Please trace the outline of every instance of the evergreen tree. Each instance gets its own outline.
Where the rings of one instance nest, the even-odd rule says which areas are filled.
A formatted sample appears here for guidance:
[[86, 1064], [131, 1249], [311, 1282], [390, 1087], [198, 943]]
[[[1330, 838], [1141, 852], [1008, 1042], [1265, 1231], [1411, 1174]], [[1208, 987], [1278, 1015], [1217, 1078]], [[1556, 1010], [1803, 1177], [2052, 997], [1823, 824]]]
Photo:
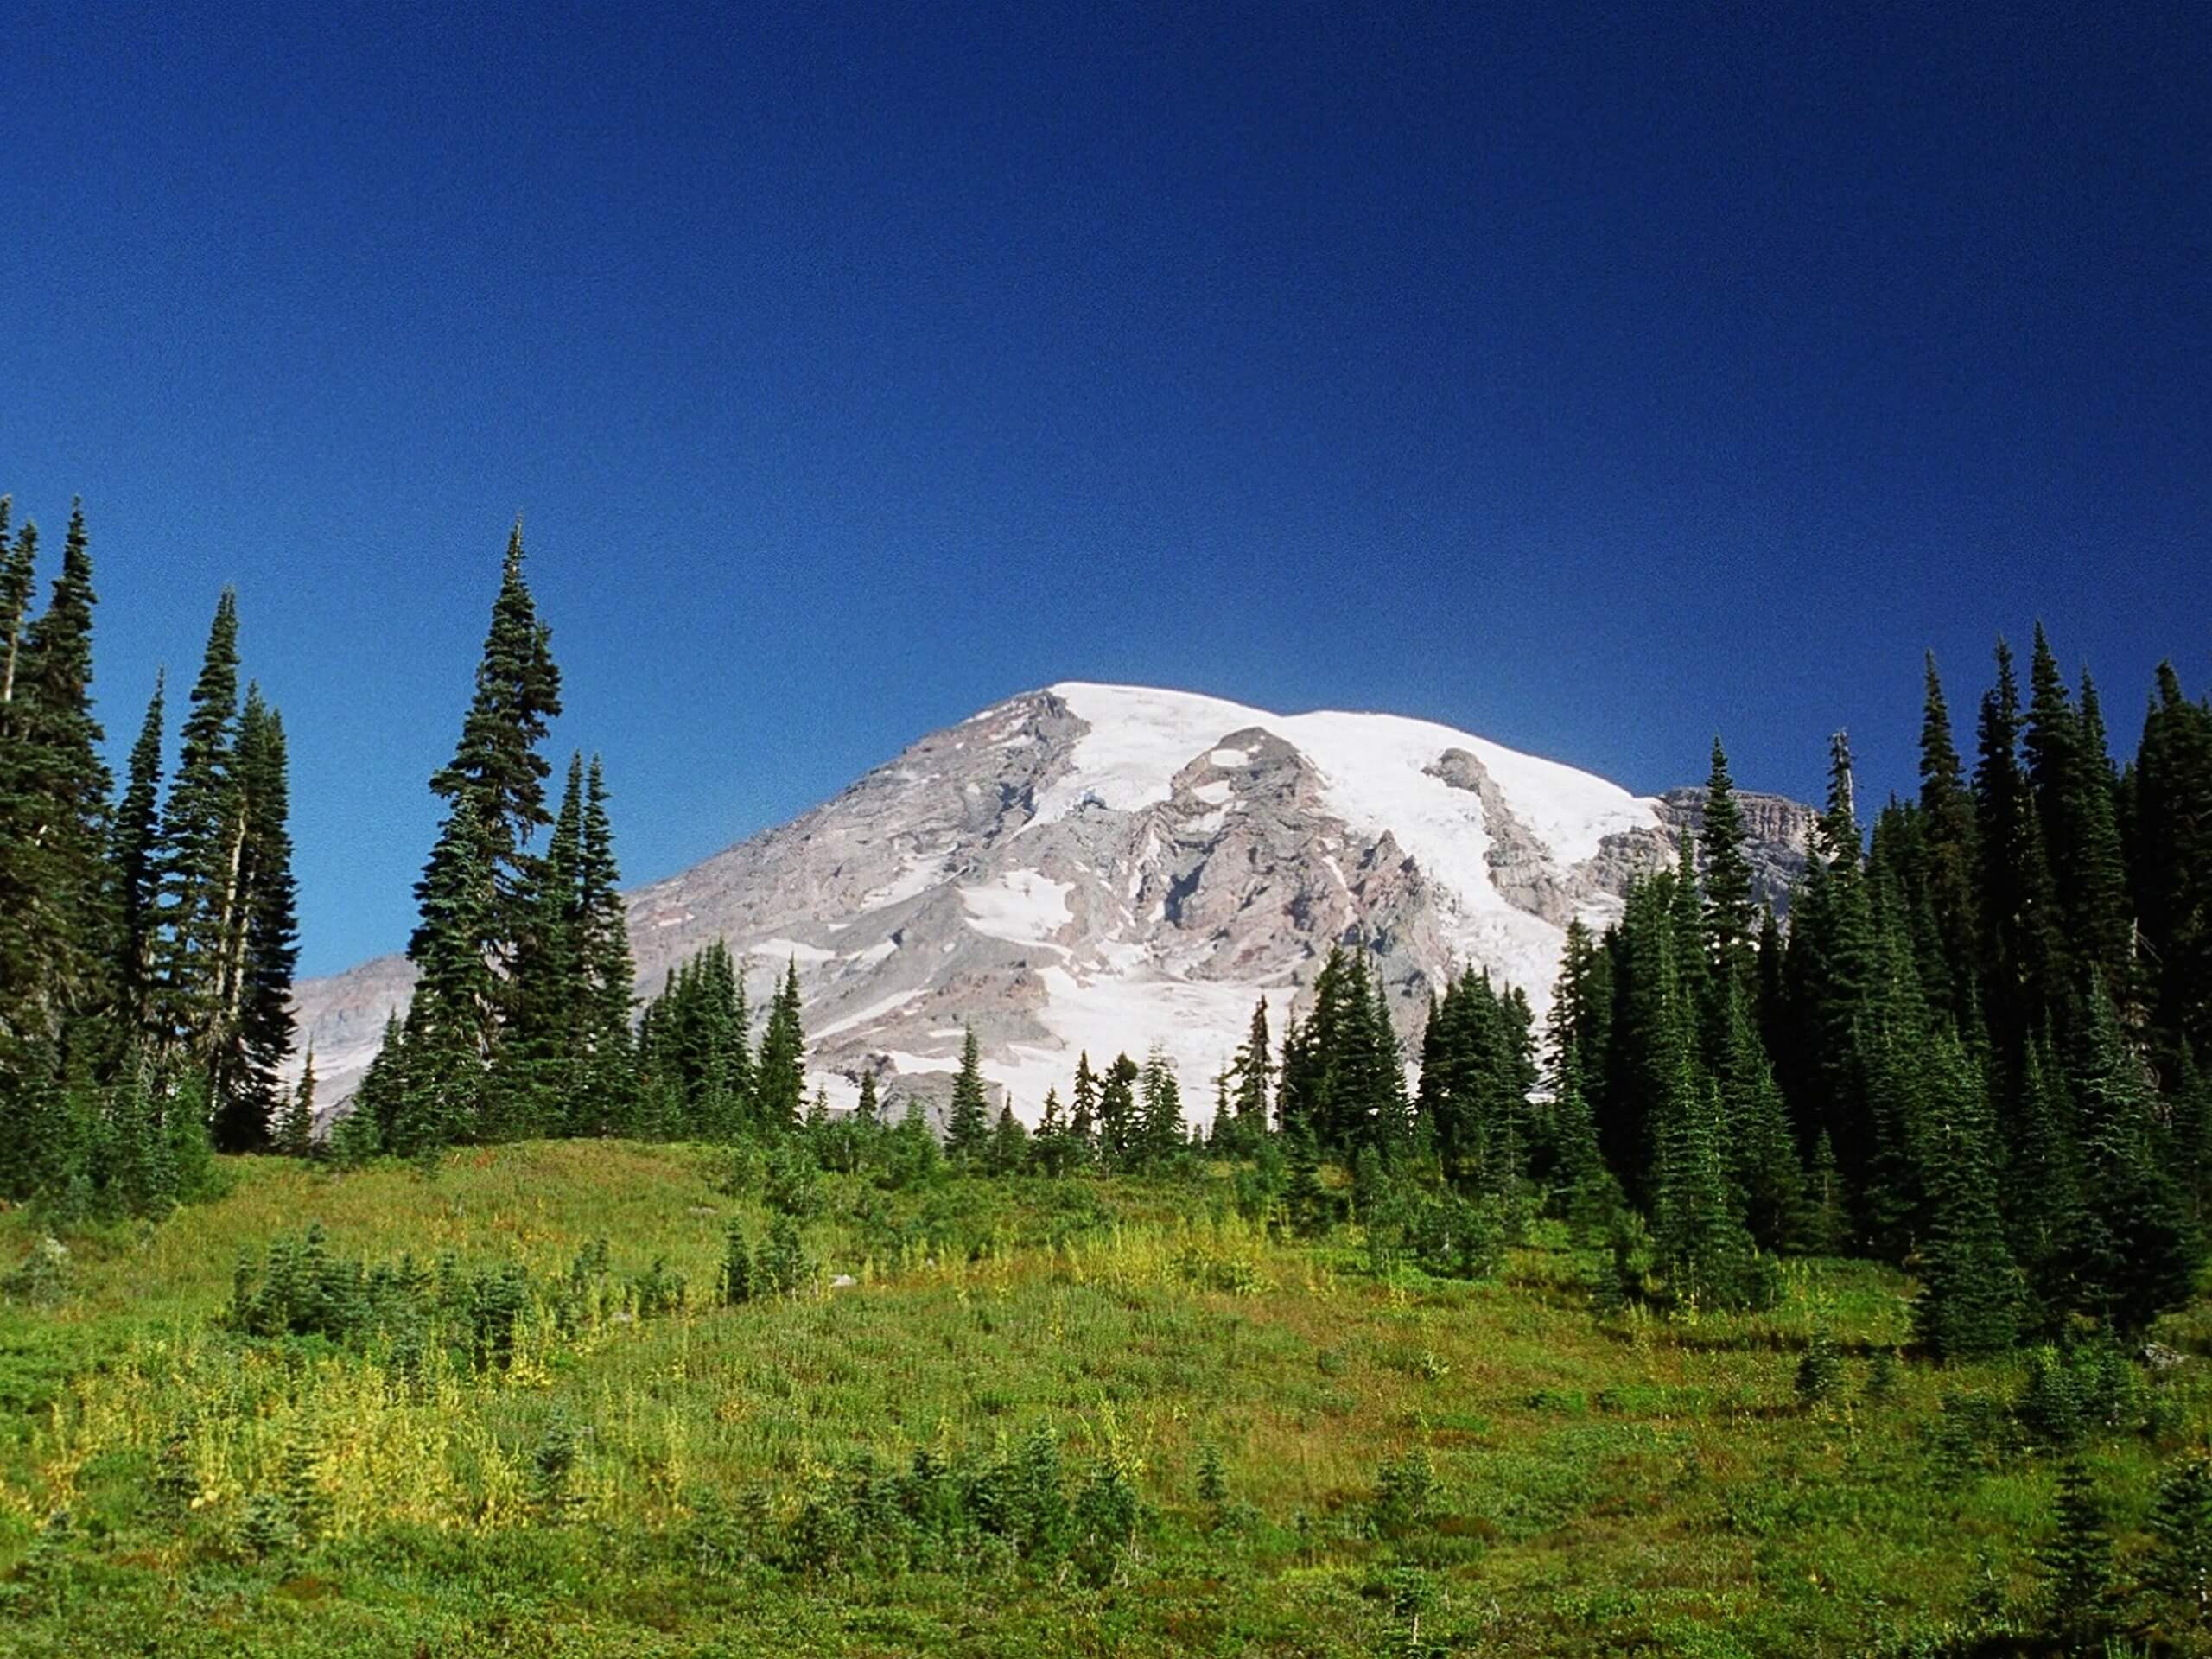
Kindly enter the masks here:
[[1070, 1135], [1078, 1161], [1087, 1161], [1097, 1150], [1099, 1085], [1085, 1051], [1080, 1052], [1073, 1082]]
[[1728, 1179], [1722, 1147], [1722, 1110], [1718, 1090], [1709, 1083], [1700, 1085], [1686, 1048], [1678, 1063], [1677, 1079], [1659, 1124], [1659, 1164], [1656, 1174], [1653, 1214], [1654, 1262], [1676, 1302], [1702, 1309], [1762, 1306], [1771, 1295]]
[[1140, 1076], [1140, 1106], [1131, 1147], [1132, 1161], [1141, 1166], [1155, 1167], [1169, 1160], [1185, 1143], [1185, 1135], [1179, 1084], [1173, 1066], [1160, 1049], [1152, 1050]]
[[497, 1086], [508, 1099], [508, 1114], [515, 1128], [524, 1133], [563, 1128], [580, 1087], [586, 1050], [585, 1017], [588, 993], [582, 953], [581, 878], [584, 764], [580, 752], [572, 754], [563, 797], [543, 856], [531, 861], [525, 873], [526, 889], [518, 912], [523, 922], [514, 944], [508, 1028]]
[[1718, 1078], [1723, 1103], [1723, 1126], [1731, 1177], [1745, 1201], [1746, 1224], [1756, 1244], [1771, 1253], [1800, 1248], [1807, 1242], [1808, 1221], [1804, 1173], [1773, 1070], [1751, 1022], [1747, 992], [1738, 981], [1729, 981], [1722, 991], [1723, 1047]]
[[2044, 1324], [2078, 1305], [2082, 1295], [2078, 1281], [2088, 1220], [2082, 1196], [2081, 1160], [2071, 1131], [2074, 1110], [2066, 1096], [2063, 1071], [2040, 1040], [2028, 1047], [2018, 1090], [2012, 1153], [2004, 1172], [2004, 1212], [2011, 1253], [2022, 1269]]
[[1287, 1180], [1282, 1201], [1290, 1225], [1300, 1237], [1314, 1237], [1325, 1235], [1334, 1223], [1334, 1205], [1320, 1179], [1319, 1150], [1312, 1130], [1300, 1120], [1285, 1130]]
[[1347, 1152], [1362, 1138], [1358, 1116], [1373, 1102], [1346, 1099], [1343, 1071], [1357, 1029], [1367, 1026], [1369, 995], [1363, 952], [1349, 952], [1333, 944], [1313, 984], [1313, 1004], [1303, 1020], [1294, 1021], [1286, 1035], [1280, 1073], [1277, 1109], [1284, 1128], [1300, 1122], [1312, 1131], [1322, 1149]]
[[1777, 1027], [1766, 1034], [1802, 1144], [1827, 1135], [1850, 1199], [1864, 1192], [1877, 1150], [1875, 1105], [1866, 1097], [1874, 1057], [1884, 1059], [1897, 1040], [1893, 1020], [1868, 1025], [1875, 1001], [1888, 988], [1873, 893], [1862, 863], [1848, 747], [1840, 734], [1832, 746], [1830, 784], [1814, 849], [1793, 905]]
[[522, 572], [523, 547], [519, 520], [511, 537], [468, 709], [453, 760], [430, 779], [431, 791], [449, 807], [416, 892], [422, 916], [407, 953], [419, 971], [415, 1001], [423, 1007], [412, 1058], [441, 1133], [496, 1135], [518, 1129], [513, 1090], [487, 1087], [501, 1064], [505, 1024], [520, 994], [511, 975], [543, 887], [527, 842], [550, 822], [543, 787], [550, 768], [538, 751], [550, 720], [560, 714], [559, 675]]
[[24, 625], [35, 538], [27, 524], [15, 557], [0, 569], [0, 595], [15, 623], [3, 643], [10, 652], [0, 710], [0, 1196], [17, 1197], [91, 1179], [86, 1168], [95, 1067], [111, 1060], [118, 1034], [106, 1015], [113, 1007], [116, 917], [107, 851], [109, 774], [99, 756], [102, 731], [92, 714], [92, 623], [94, 601], [83, 515], [76, 511], [45, 612]]
[[1056, 1088], [1048, 1088], [1043, 1104], [1039, 1127], [1031, 1142], [1031, 1162], [1039, 1173], [1056, 1179], [1068, 1174], [1079, 1160], [1079, 1149], [1076, 1147]]
[[1809, 1164], [1808, 1181], [1810, 1247], [1815, 1253], [1829, 1255], [1840, 1255], [1846, 1247], [1850, 1231], [1848, 1200], [1841, 1172], [1829, 1135], [1824, 1131], [1818, 1136]]
[[1555, 1103], [1554, 1127], [1556, 1198], [1554, 1207], [1570, 1223], [1579, 1243], [1587, 1246], [1605, 1236], [1624, 1202], [1619, 1184], [1605, 1163], [1599, 1147], [1593, 1117], [1578, 1084], [1571, 1084]]
[[965, 1166], [981, 1166], [986, 1156], [989, 1135], [987, 1089], [980, 1068], [980, 1046], [971, 1027], [964, 1031], [960, 1067], [954, 1083], [947, 1122], [946, 1152], [955, 1162]]
[[280, 715], [264, 702], [257, 687], [250, 685], [238, 726], [235, 765], [238, 825], [231, 931], [221, 982], [225, 1001], [214, 1029], [217, 1041], [209, 1056], [213, 1133], [220, 1150], [250, 1150], [266, 1145], [283, 1094], [277, 1075], [294, 1049], [292, 988], [297, 954], [296, 887], [292, 872], [287, 747]]
[[1922, 1271], [1926, 1288], [1914, 1309], [1915, 1332], [1931, 1351], [1942, 1357], [1986, 1357], [2009, 1351], [2018, 1337], [2021, 1314], [2019, 1277], [2006, 1243], [1990, 1154], [1991, 1138], [1980, 1081], [1954, 1038], [1936, 1039], [1929, 1176], [1933, 1195], [1930, 1234]]
[[1116, 1056], [1099, 1087], [1096, 1142], [1101, 1160], [1116, 1168], [1127, 1166], [1135, 1145], [1138, 1120], [1135, 1086], [1141, 1074], [1138, 1065], [1125, 1053]]
[[304, 1159], [314, 1155], [315, 1096], [315, 1084], [314, 1055], [311, 1046], [304, 1058], [301, 1077], [290, 1096], [276, 1135], [276, 1149], [286, 1155]]
[[238, 619], [235, 592], [226, 588], [220, 595], [181, 730], [180, 760], [166, 808], [162, 833], [161, 971], [165, 1046], [177, 1047], [200, 1068], [209, 1067], [222, 1040], [229, 949], [238, 913], [238, 875], [245, 825], [235, 752], [238, 712]]
[[1027, 1164], [1029, 1148], [1029, 1136], [1026, 1128], [1014, 1115], [1009, 1101], [1001, 1109], [990, 1138], [988, 1160], [990, 1171], [994, 1175], [1007, 1175], [1020, 1173]]
[[1579, 918], [1569, 920], [1548, 1035], [1548, 1080], [1554, 1095], [1563, 1096], [1570, 1087], [1577, 1089], [1592, 1106], [1607, 1076], [1613, 998], [1611, 956]]
[[2126, 1332], [2139, 1329], [2158, 1314], [2187, 1301], [2204, 1261], [2203, 1240], [2190, 1220], [2180, 1191], [2163, 1158], [2149, 1092], [2139, 1060], [2127, 1051], [2109, 1000], [2093, 984], [2072, 1076], [2084, 1178], [2081, 1268], [2082, 1307]]
[[804, 1095], [804, 1044], [795, 957], [788, 962], [785, 977], [771, 1007], [761, 1044], [755, 1083], [756, 1117], [763, 1129], [778, 1135], [798, 1126]]
[[[878, 1088], [874, 1071], [869, 1071], [862, 1073], [860, 1080], [855, 1116], [856, 1124], [865, 1129], [873, 1129], [880, 1126], [880, 1109]], [[1048, 1096], [1048, 1104], [1054, 1097]]]
[[[70, 1021], [101, 1009], [111, 990], [105, 969], [110, 941], [106, 866], [109, 773], [99, 753], [103, 734], [92, 712], [93, 588], [84, 518], [73, 510], [60, 569], [52, 584], [47, 608], [9, 639], [11, 675], [0, 726], [0, 1027], [14, 1042], [48, 1046], [58, 1058]], [[12, 600], [14, 588], [29, 586], [29, 577], [12, 562], [6, 575], [12, 611], [20, 618], [28, 600]], [[33, 526], [24, 525], [24, 537], [35, 550]]]
[[2170, 1632], [2190, 1632], [2200, 1643], [2212, 1629], [2212, 1459], [2197, 1451], [2176, 1459], [2163, 1473], [2149, 1522], [2154, 1543], [2144, 1574], [2145, 1584], [2158, 1604], [2162, 1623]]
[[30, 607], [35, 591], [37, 533], [35, 526], [26, 522], [11, 547], [6, 539], [12, 507], [11, 498], [0, 494], [0, 710], [4, 710], [13, 702], [17, 667], [23, 632], [30, 618]]
[[2158, 965], [2154, 1014], [2163, 1059], [2171, 1069], [2183, 1043], [2192, 1047], [2199, 1064], [2212, 1060], [2212, 708], [2185, 696], [2171, 664], [2161, 664], [2132, 775], [2130, 826], [2132, 879], [2146, 957]]
[[1331, 1101], [1335, 1147], [1349, 1150], [1366, 1146], [1388, 1154], [1402, 1144], [1410, 1122], [1402, 1059], [1384, 987], [1371, 976], [1364, 949], [1349, 954], [1341, 1009], [1334, 1027], [1335, 1053], [1325, 1065], [1335, 1078]]
[[[632, 1016], [636, 967], [629, 942], [626, 910], [620, 893], [620, 874], [615, 851], [602, 763], [594, 754], [587, 776], [578, 880], [580, 952], [585, 1000], [582, 1021], [586, 1064], [584, 1086], [587, 1111], [599, 1124], [618, 1122], [628, 1116], [635, 1087]], [[732, 1086], [749, 1090], [751, 1080], [741, 1065]]]
[[728, 1224], [720, 1288], [724, 1306], [741, 1305], [753, 1300], [757, 1292], [757, 1279], [753, 1254], [741, 1222], [734, 1218]]
[[2117, 1005], [2128, 1012], [2130, 1025], [2139, 1024], [2143, 988], [2135, 951], [2136, 922], [2129, 887], [2119, 815], [2120, 785], [2094, 684], [2085, 669], [2081, 683], [2077, 766], [2065, 812], [2075, 852], [2063, 897], [2077, 943]]
[[1255, 1006], [1244, 1046], [1237, 1053], [1230, 1072], [1236, 1145], [1243, 1151], [1256, 1147], [1268, 1133], [1274, 1069], [1267, 1001], [1263, 995]]
[[1939, 988], [1930, 988], [1937, 1005], [1963, 1033], [1980, 966], [1978, 877], [1980, 864], [1974, 801], [1968, 791], [1932, 651], [1925, 658], [1925, 698], [1920, 753], [1920, 808], [1926, 889], [1947, 971]]
[[1985, 1011], [2001, 1055], [2017, 1055], [2035, 1032], [2044, 1030], [2060, 998], [2062, 981], [2056, 901], [2043, 836], [2027, 777], [2020, 767], [2018, 751], [2022, 723], [2018, 688], [2009, 649], [2000, 639], [1997, 647], [1998, 683], [1983, 699], [1980, 725], [1980, 753], [1974, 779], [1977, 842], [1980, 849]]
[[1713, 967], [1724, 987], [1739, 982], [1747, 992], [1753, 965], [1755, 916], [1750, 864], [1744, 850], [1745, 830], [1725, 752], [1717, 735], [1712, 748], [1711, 768], [1703, 799], [1699, 843], [1703, 860], [1704, 913], [1707, 946]]
[[505, 951], [523, 932], [519, 909], [526, 904], [529, 884], [525, 847], [537, 830], [551, 823], [544, 793], [551, 766], [538, 752], [551, 720], [561, 714], [559, 672], [550, 656], [550, 629], [540, 621], [523, 574], [524, 548], [519, 518], [511, 534], [483, 652], [476, 671], [474, 696], [452, 760], [431, 779], [432, 792], [453, 806], [470, 801], [490, 851], [496, 898], [495, 937]]
[[1613, 1004], [1608, 1020], [1604, 1084], [1592, 1102], [1605, 1159], [1632, 1201], [1650, 1205], [1658, 1152], [1656, 1128], [1666, 1103], [1680, 1083], [1680, 1070], [1694, 1035], [1681, 995], [1673, 924], [1675, 874], [1662, 873], [1633, 879], [1624, 897], [1622, 918], [1605, 939]]
[[157, 671], [156, 687], [127, 763], [125, 787], [117, 810], [111, 842], [118, 913], [118, 982], [130, 1029], [143, 1041], [155, 1042], [156, 954], [161, 906], [160, 886], [164, 856], [160, 809], [164, 724], [164, 675]]
[[387, 1133], [386, 1146], [404, 1155], [456, 1136], [479, 1136], [497, 1128], [484, 1116], [486, 1077], [501, 1040], [501, 995], [493, 965], [499, 903], [494, 883], [493, 837], [479, 817], [474, 798], [464, 794], [454, 802], [416, 889], [420, 917], [407, 952], [418, 973], [404, 1028], [409, 1053], [406, 1147]]
[[2112, 1537], [2089, 1471], [2078, 1456], [2069, 1456], [2060, 1466], [2055, 1534], [2041, 1552], [2040, 1561], [2045, 1578], [2050, 1624], [2053, 1633], [2069, 1643], [2074, 1651], [2085, 1651], [2108, 1634], [2113, 1622]]

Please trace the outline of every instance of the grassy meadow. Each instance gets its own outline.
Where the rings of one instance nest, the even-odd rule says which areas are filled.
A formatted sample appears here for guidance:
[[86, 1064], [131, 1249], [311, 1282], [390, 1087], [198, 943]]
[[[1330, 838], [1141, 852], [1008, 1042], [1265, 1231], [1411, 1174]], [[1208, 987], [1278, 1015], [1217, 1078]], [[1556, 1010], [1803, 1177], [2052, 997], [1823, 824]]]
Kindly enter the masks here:
[[[2212, 1428], [2211, 1319], [2182, 1315], [2158, 1334], [2189, 1358], [2156, 1374], [2134, 1364], [2062, 1430], [2021, 1363], [1938, 1368], [1908, 1356], [1910, 1281], [1861, 1262], [1790, 1263], [1783, 1301], [1767, 1313], [1688, 1319], [1592, 1309], [1602, 1260], [1541, 1223], [1490, 1283], [1376, 1270], [1353, 1229], [1313, 1242], [1280, 1239], [1237, 1215], [1228, 1179], [956, 1180], [894, 1193], [834, 1175], [777, 1201], [798, 1217], [800, 1292], [724, 1306], [717, 1290], [732, 1219], [759, 1245], [772, 1227], [765, 1182], [726, 1148], [569, 1141], [498, 1147], [341, 1175], [274, 1158], [226, 1161], [227, 1193], [169, 1218], [47, 1243], [25, 1211], [0, 1217], [0, 1654], [41, 1655], [1483, 1654], [1894, 1655], [2049, 1652], [2046, 1572], [2062, 1440], [2092, 1472], [2122, 1573], [2139, 1556], [2160, 1465]], [[314, 1222], [323, 1256], [385, 1266], [350, 1333], [257, 1335], [248, 1308]]]

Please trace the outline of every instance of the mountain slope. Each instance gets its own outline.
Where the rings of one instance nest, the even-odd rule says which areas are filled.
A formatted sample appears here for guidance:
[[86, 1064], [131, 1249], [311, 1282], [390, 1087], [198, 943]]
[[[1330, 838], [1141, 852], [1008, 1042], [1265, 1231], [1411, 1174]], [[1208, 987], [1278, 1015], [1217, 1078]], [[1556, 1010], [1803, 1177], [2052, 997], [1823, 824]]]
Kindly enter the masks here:
[[[1047, 1086], [1066, 1090], [1080, 1052], [1101, 1066], [1116, 1052], [1160, 1046], [1179, 1063], [1193, 1111], [1208, 1109], [1206, 1083], [1241, 1041], [1256, 997], [1268, 995], [1277, 1027], [1336, 939], [1365, 938], [1411, 1041], [1432, 988], [1461, 964], [1485, 968], [1546, 1005], [1567, 920], [1609, 918], [1630, 874], [1674, 857], [1675, 836], [1698, 818], [1701, 791], [1641, 799], [1600, 779], [1433, 723], [1382, 715], [1323, 712], [1287, 716], [1190, 693], [1071, 683], [1020, 696], [925, 738], [811, 812], [627, 896], [642, 995], [684, 957], [719, 937], [745, 958], [756, 1002], [787, 960], [797, 962], [817, 1071], [836, 1100], [848, 1100], [863, 1068], [939, 1090], [972, 1023], [990, 1077], [1033, 1119]], [[313, 1039], [327, 1099], [348, 1093], [410, 980], [405, 963], [388, 958], [299, 988], [303, 1039]], [[1772, 797], [1746, 796], [1755, 868], [1777, 898], [1799, 868], [1810, 810]]]

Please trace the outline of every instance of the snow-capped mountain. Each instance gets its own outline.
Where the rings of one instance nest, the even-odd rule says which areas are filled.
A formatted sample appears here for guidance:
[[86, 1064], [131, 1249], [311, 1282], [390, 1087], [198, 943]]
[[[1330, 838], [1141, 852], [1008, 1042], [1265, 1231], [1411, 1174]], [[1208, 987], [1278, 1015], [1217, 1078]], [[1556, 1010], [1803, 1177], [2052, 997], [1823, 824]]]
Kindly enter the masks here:
[[[1486, 968], [1545, 1007], [1569, 919], [1609, 919], [1630, 874], [1675, 856], [1675, 836], [1698, 820], [1701, 791], [1640, 798], [1601, 779], [1436, 724], [1384, 715], [1321, 712], [1287, 716], [1190, 693], [1071, 682], [1023, 695], [925, 738], [811, 812], [627, 896], [641, 995], [658, 989], [669, 969], [719, 937], [744, 959], [756, 1007], [787, 962], [797, 962], [816, 1072], [838, 1102], [849, 1101], [864, 1069], [938, 1095], [972, 1025], [989, 1075], [1033, 1120], [1049, 1086], [1066, 1093], [1079, 1052], [1099, 1065], [1160, 1046], [1179, 1064], [1193, 1113], [1211, 1109], [1207, 1082], [1239, 1045], [1260, 995], [1281, 1018], [1306, 989], [1332, 941], [1363, 938], [1413, 1039], [1430, 990], [1464, 964]], [[387, 957], [298, 988], [302, 1042], [313, 1041], [326, 1101], [348, 1094], [410, 980], [405, 963]], [[1744, 796], [1758, 880], [1777, 899], [1799, 868], [1812, 810], [1773, 797]]]

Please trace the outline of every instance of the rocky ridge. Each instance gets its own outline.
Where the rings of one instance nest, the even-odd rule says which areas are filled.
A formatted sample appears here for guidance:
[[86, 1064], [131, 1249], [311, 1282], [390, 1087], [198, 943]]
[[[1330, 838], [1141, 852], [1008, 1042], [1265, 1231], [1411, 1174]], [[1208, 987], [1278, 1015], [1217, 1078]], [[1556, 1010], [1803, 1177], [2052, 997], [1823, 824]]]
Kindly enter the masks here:
[[[1432, 988], [1463, 964], [1485, 968], [1546, 1004], [1567, 922], [1609, 920], [1631, 874], [1675, 857], [1678, 835], [1700, 823], [1701, 790], [1641, 799], [1600, 779], [1430, 723], [1371, 714], [1282, 716], [1192, 694], [1069, 683], [1022, 695], [925, 738], [817, 809], [627, 897], [641, 996], [657, 989], [671, 967], [719, 937], [741, 957], [756, 1003], [787, 961], [797, 963], [817, 1077], [842, 1103], [870, 1070], [893, 1092], [940, 1093], [971, 1024], [993, 1078], [1033, 1120], [1049, 1085], [1065, 1092], [1077, 1058], [1160, 1047], [1179, 1065], [1193, 1112], [1211, 1109], [1208, 1081], [1241, 1040], [1256, 997], [1268, 996], [1279, 1030], [1335, 940], [1367, 940], [1411, 1043]], [[346, 1097], [411, 982], [404, 959], [384, 958], [298, 988], [302, 1043], [313, 1040], [325, 1101]], [[1761, 891], [1779, 900], [1801, 868], [1813, 810], [1774, 796], [1743, 796]]]

